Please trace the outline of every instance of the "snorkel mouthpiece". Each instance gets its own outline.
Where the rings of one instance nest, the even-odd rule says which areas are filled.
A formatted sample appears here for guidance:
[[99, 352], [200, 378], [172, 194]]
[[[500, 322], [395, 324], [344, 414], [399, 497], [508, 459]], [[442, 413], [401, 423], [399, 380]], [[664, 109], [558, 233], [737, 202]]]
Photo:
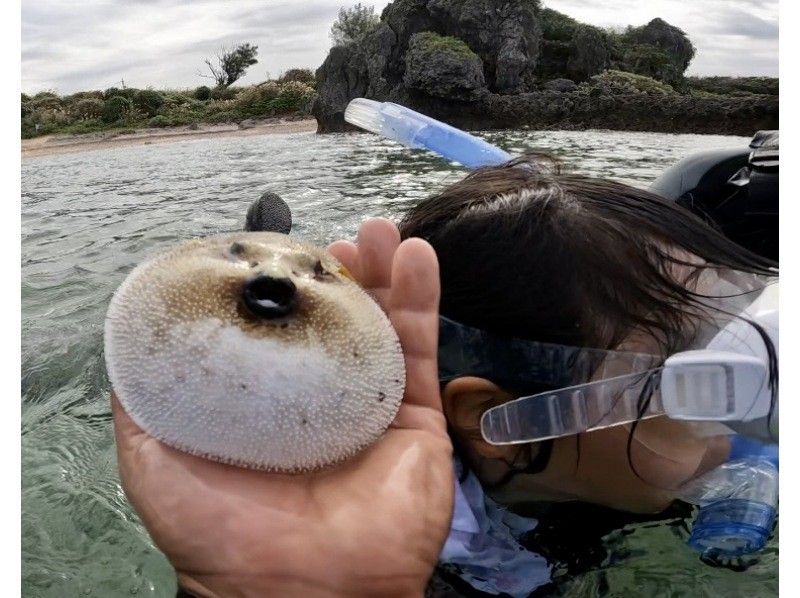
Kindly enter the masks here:
[[778, 475], [778, 445], [766, 445], [738, 436], [732, 436], [731, 441], [731, 459], [717, 468], [694, 480], [685, 487], [680, 498], [699, 507], [688, 541], [690, 547], [701, 554], [711, 557], [733, 558], [755, 553], [764, 548], [772, 532], [777, 514], [779, 490]]
[[389, 102], [379, 102], [363, 98], [357, 98], [352, 100], [346, 108], [344, 117], [347, 122], [368, 131], [396, 141], [408, 147], [433, 151], [448, 160], [457, 162], [470, 169], [499, 165], [511, 159], [512, 155], [499, 148], [461, 130], [397, 104]]

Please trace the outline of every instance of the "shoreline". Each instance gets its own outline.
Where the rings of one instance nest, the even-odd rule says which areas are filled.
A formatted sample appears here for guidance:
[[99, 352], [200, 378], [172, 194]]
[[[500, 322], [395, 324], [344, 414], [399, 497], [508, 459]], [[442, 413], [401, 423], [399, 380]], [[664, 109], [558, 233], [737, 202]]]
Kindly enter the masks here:
[[[163, 128], [141, 128], [130, 130], [107, 131], [81, 134], [54, 134], [21, 140], [21, 156], [23, 160], [38, 157], [69, 154], [141, 145], [161, 144], [219, 137], [246, 137], [264, 135], [315, 132], [319, 129], [315, 118], [271, 118], [260, 120], [247, 120], [237, 123], [187, 125]], [[676, 130], [660, 130], [656, 127], [605, 126], [601, 123], [576, 123], [567, 121], [523, 125], [522, 129], [535, 131], [544, 130], [577, 131], [590, 130], [711, 135], [734, 135], [750, 137], [756, 132], [746, 134], [734, 131], [712, 131], [698, 130], [689, 132]], [[513, 127], [491, 126], [484, 130], [500, 130]], [[466, 130], [471, 130], [468, 125], [473, 123], [465, 122]], [[357, 131], [357, 129], [348, 127], [347, 131]]]
[[145, 128], [123, 133], [112, 131], [74, 135], [62, 135], [56, 134], [21, 140], [21, 155], [23, 159], [44, 156], [69, 154], [128, 146], [158, 144], [217, 137], [246, 137], [260, 135], [314, 132], [317, 128], [317, 122], [313, 117], [308, 119], [272, 119], [257, 121], [244, 121], [238, 124], [201, 124], [194, 127], [190, 125], [166, 128]]

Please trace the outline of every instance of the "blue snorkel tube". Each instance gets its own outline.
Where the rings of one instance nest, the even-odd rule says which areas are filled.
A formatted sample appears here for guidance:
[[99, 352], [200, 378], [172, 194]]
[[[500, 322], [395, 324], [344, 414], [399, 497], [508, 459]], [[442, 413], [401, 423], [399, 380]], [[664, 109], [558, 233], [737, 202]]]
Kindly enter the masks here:
[[[731, 452], [727, 462], [687, 484], [678, 498], [700, 507], [688, 543], [690, 547], [706, 556], [733, 558], [757, 552], [763, 548], [771, 533], [777, 513], [778, 497], [778, 448], [776, 444], [763, 444], [739, 434], [731, 437]], [[345, 120], [349, 123], [412, 148], [429, 150], [448, 160], [457, 162], [469, 169], [500, 165], [513, 158], [511, 154], [468, 133], [397, 104], [358, 98], [351, 101], [345, 111]], [[463, 326], [452, 322], [458, 329]]]
[[510, 160], [513, 156], [499, 148], [463, 131], [402, 106], [389, 102], [379, 102], [363, 98], [356, 98], [350, 102], [345, 111], [345, 120], [349, 123], [376, 134], [396, 141], [407, 147], [430, 150], [451, 161], [457, 162], [469, 169], [498, 165]]

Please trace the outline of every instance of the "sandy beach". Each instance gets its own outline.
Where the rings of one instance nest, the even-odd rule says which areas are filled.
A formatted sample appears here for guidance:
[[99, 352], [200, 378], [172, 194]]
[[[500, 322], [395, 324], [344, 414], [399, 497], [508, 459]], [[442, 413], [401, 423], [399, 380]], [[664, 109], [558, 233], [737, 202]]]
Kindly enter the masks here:
[[49, 135], [21, 141], [21, 153], [23, 158], [82, 152], [134, 145], [147, 145], [214, 137], [231, 136], [240, 137], [271, 134], [280, 134], [316, 131], [317, 124], [314, 119], [293, 120], [289, 119], [271, 119], [260, 121], [247, 121], [237, 124], [205, 124], [168, 128], [146, 128], [124, 133], [112, 131], [77, 135]]

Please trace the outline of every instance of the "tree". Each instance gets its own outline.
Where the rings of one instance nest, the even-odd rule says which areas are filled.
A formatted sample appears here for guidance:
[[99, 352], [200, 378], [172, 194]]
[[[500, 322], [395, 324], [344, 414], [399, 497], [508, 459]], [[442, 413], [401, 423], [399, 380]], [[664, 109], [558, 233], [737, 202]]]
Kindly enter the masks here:
[[217, 65], [213, 64], [211, 58], [204, 61], [211, 72], [211, 76], [200, 72], [201, 76], [214, 79], [218, 87], [226, 88], [245, 75], [248, 68], [258, 62], [256, 58], [258, 47], [247, 43], [236, 46], [232, 51], [222, 47], [221, 53], [217, 54], [216, 59]]
[[375, 15], [373, 6], [365, 6], [360, 3], [358, 3], [350, 9], [340, 8], [337, 20], [333, 23], [330, 34], [332, 41], [335, 46], [341, 46], [353, 43], [359, 43], [371, 32], [377, 28], [380, 22], [379, 16]]

